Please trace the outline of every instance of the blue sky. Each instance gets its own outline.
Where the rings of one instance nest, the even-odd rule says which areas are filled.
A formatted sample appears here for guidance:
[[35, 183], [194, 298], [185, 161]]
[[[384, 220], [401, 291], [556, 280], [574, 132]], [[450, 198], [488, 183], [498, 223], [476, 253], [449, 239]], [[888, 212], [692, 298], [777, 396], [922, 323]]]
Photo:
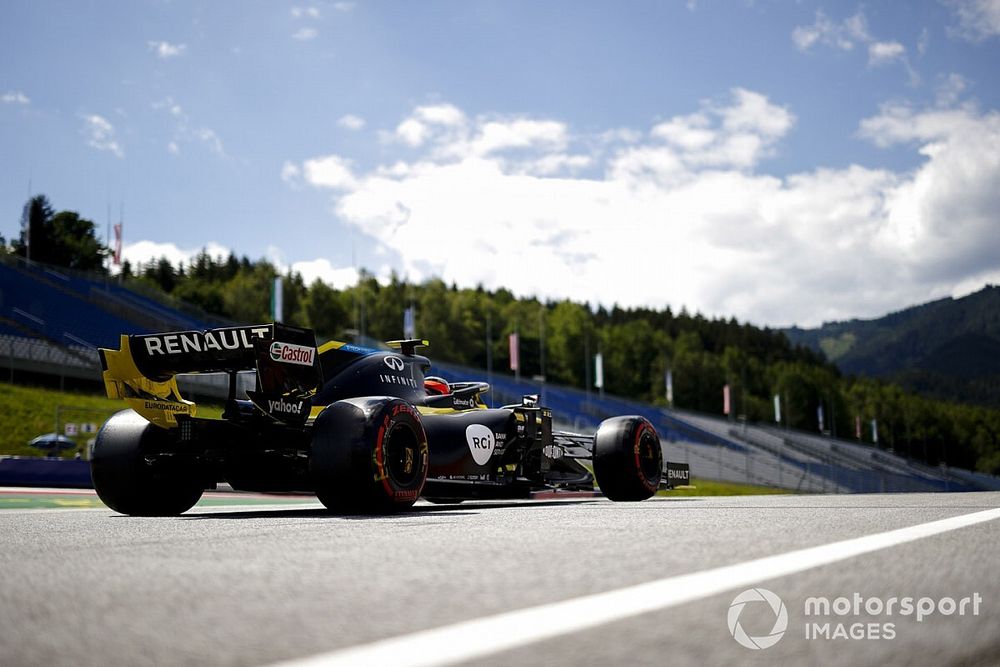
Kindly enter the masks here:
[[163, 253], [179, 261], [201, 248], [260, 257], [341, 286], [354, 280], [353, 262], [385, 277], [392, 269], [417, 281], [436, 275], [463, 285], [507, 286], [522, 294], [628, 305], [669, 306], [772, 325], [872, 316], [937, 297], [963, 294], [1000, 279], [1000, 0], [901, 2], [358, 2], [6, 2], [0, 10], [0, 189], [0, 235], [14, 237], [29, 189], [104, 226], [110, 204], [115, 221], [124, 202], [127, 257], [138, 260]]

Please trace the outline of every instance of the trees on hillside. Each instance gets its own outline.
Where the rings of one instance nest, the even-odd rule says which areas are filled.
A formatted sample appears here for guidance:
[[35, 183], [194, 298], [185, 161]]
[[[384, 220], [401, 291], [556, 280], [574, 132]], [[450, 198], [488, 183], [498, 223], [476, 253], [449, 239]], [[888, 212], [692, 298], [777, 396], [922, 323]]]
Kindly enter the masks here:
[[17, 255], [36, 261], [79, 270], [101, 273], [106, 273], [105, 261], [110, 251], [96, 238], [96, 226], [92, 221], [82, 218], [76, 211], [55, 212], [45, 195], [36, 195], [25, 204], [24, 217], [27, 223], [22, 229], [19, 239], [13, 242], [13, 252]]

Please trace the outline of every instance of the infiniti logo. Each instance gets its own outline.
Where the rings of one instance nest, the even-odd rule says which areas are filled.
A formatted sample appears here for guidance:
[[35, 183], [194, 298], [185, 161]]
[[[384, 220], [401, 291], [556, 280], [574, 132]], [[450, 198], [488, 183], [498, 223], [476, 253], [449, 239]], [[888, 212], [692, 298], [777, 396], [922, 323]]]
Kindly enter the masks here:
[[[753, 588], [740, 593], [732, 602], [729, 608], [727, 619], [730, 633], [737, 642], [747, 648], [755, 650], [768, 648], [774, 645], [781, 639], [787, 628], [788, 622], [788, 616], [786, 608], [781, 599], [771, 591], [761, 588]], [[775, 617], [774, 624], [768, 635], [759, 636], [749, 636], [743, 629], [739, 621], [740, 616], [747, 603], [762, 602], [768, 604]]]
[[392, 355], [388, 355], [384, 359], [385, 364], [391, 369], [398, 371], [402, 371], [404, 367], [404, 362], [400, 357]]

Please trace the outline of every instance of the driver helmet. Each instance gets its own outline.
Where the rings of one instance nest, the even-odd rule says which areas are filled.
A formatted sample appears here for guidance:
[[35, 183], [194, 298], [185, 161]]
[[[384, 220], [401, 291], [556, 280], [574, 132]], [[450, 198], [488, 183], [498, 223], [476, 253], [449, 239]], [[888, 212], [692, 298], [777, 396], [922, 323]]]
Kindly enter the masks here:
[[424, 384], [425, 389], [428, 395], [445, 395], [450, 394], [450, 387], [447, 381], [439, 377], [433, 376], [425, 377]]

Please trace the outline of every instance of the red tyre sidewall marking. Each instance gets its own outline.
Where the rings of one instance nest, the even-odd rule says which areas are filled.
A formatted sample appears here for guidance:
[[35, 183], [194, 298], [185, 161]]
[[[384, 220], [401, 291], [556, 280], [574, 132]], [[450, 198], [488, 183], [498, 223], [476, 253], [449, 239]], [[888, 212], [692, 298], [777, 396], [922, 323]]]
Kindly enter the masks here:
[[[415, 500], [423, 488], [412, 490], [403, 490], [394, 488], [385, 469], [384, 437], [389, 431], [391, 419], [401, 413], [409, 414], [414, 420], [418, 421], [412, 409], [407, 404], [398, 404], [393, 406], [390, 414], [385, 417], [379, 431], [376, 450], [376, 463], [383, 487], [388, 495], [395, 501], [404, 501]], [[427, 454], [427, 447], [426, 438], [420, 438], [419, 443], [419, 454], [423, 460], [422, 467], [425, 474], [429, 463], [429, 458]]]
[[643, 434], [648, 431], [653, 431], [655, 436], [655, 431], [648, 422], [643, 421], [637, 430], [634, 445], [634, 453], [636, 470], [641, 481], [646, 488], [654, 490], [658, 486], [659, 480], [651, 480], [646, 477], [642, 469], [640, 462], [641, 442]]
[[385, 457], [384, 444], [385, 438], [389, 430], [390, 420], [389, 415], [386, 415], [379, 429], [376, 440], [375, 463], [376, 461], [376, 473], [382, 484], [385, 491], [391, 498], [395, 498], [396, 492], [391, 483], [388, 475], [385, 469]]

